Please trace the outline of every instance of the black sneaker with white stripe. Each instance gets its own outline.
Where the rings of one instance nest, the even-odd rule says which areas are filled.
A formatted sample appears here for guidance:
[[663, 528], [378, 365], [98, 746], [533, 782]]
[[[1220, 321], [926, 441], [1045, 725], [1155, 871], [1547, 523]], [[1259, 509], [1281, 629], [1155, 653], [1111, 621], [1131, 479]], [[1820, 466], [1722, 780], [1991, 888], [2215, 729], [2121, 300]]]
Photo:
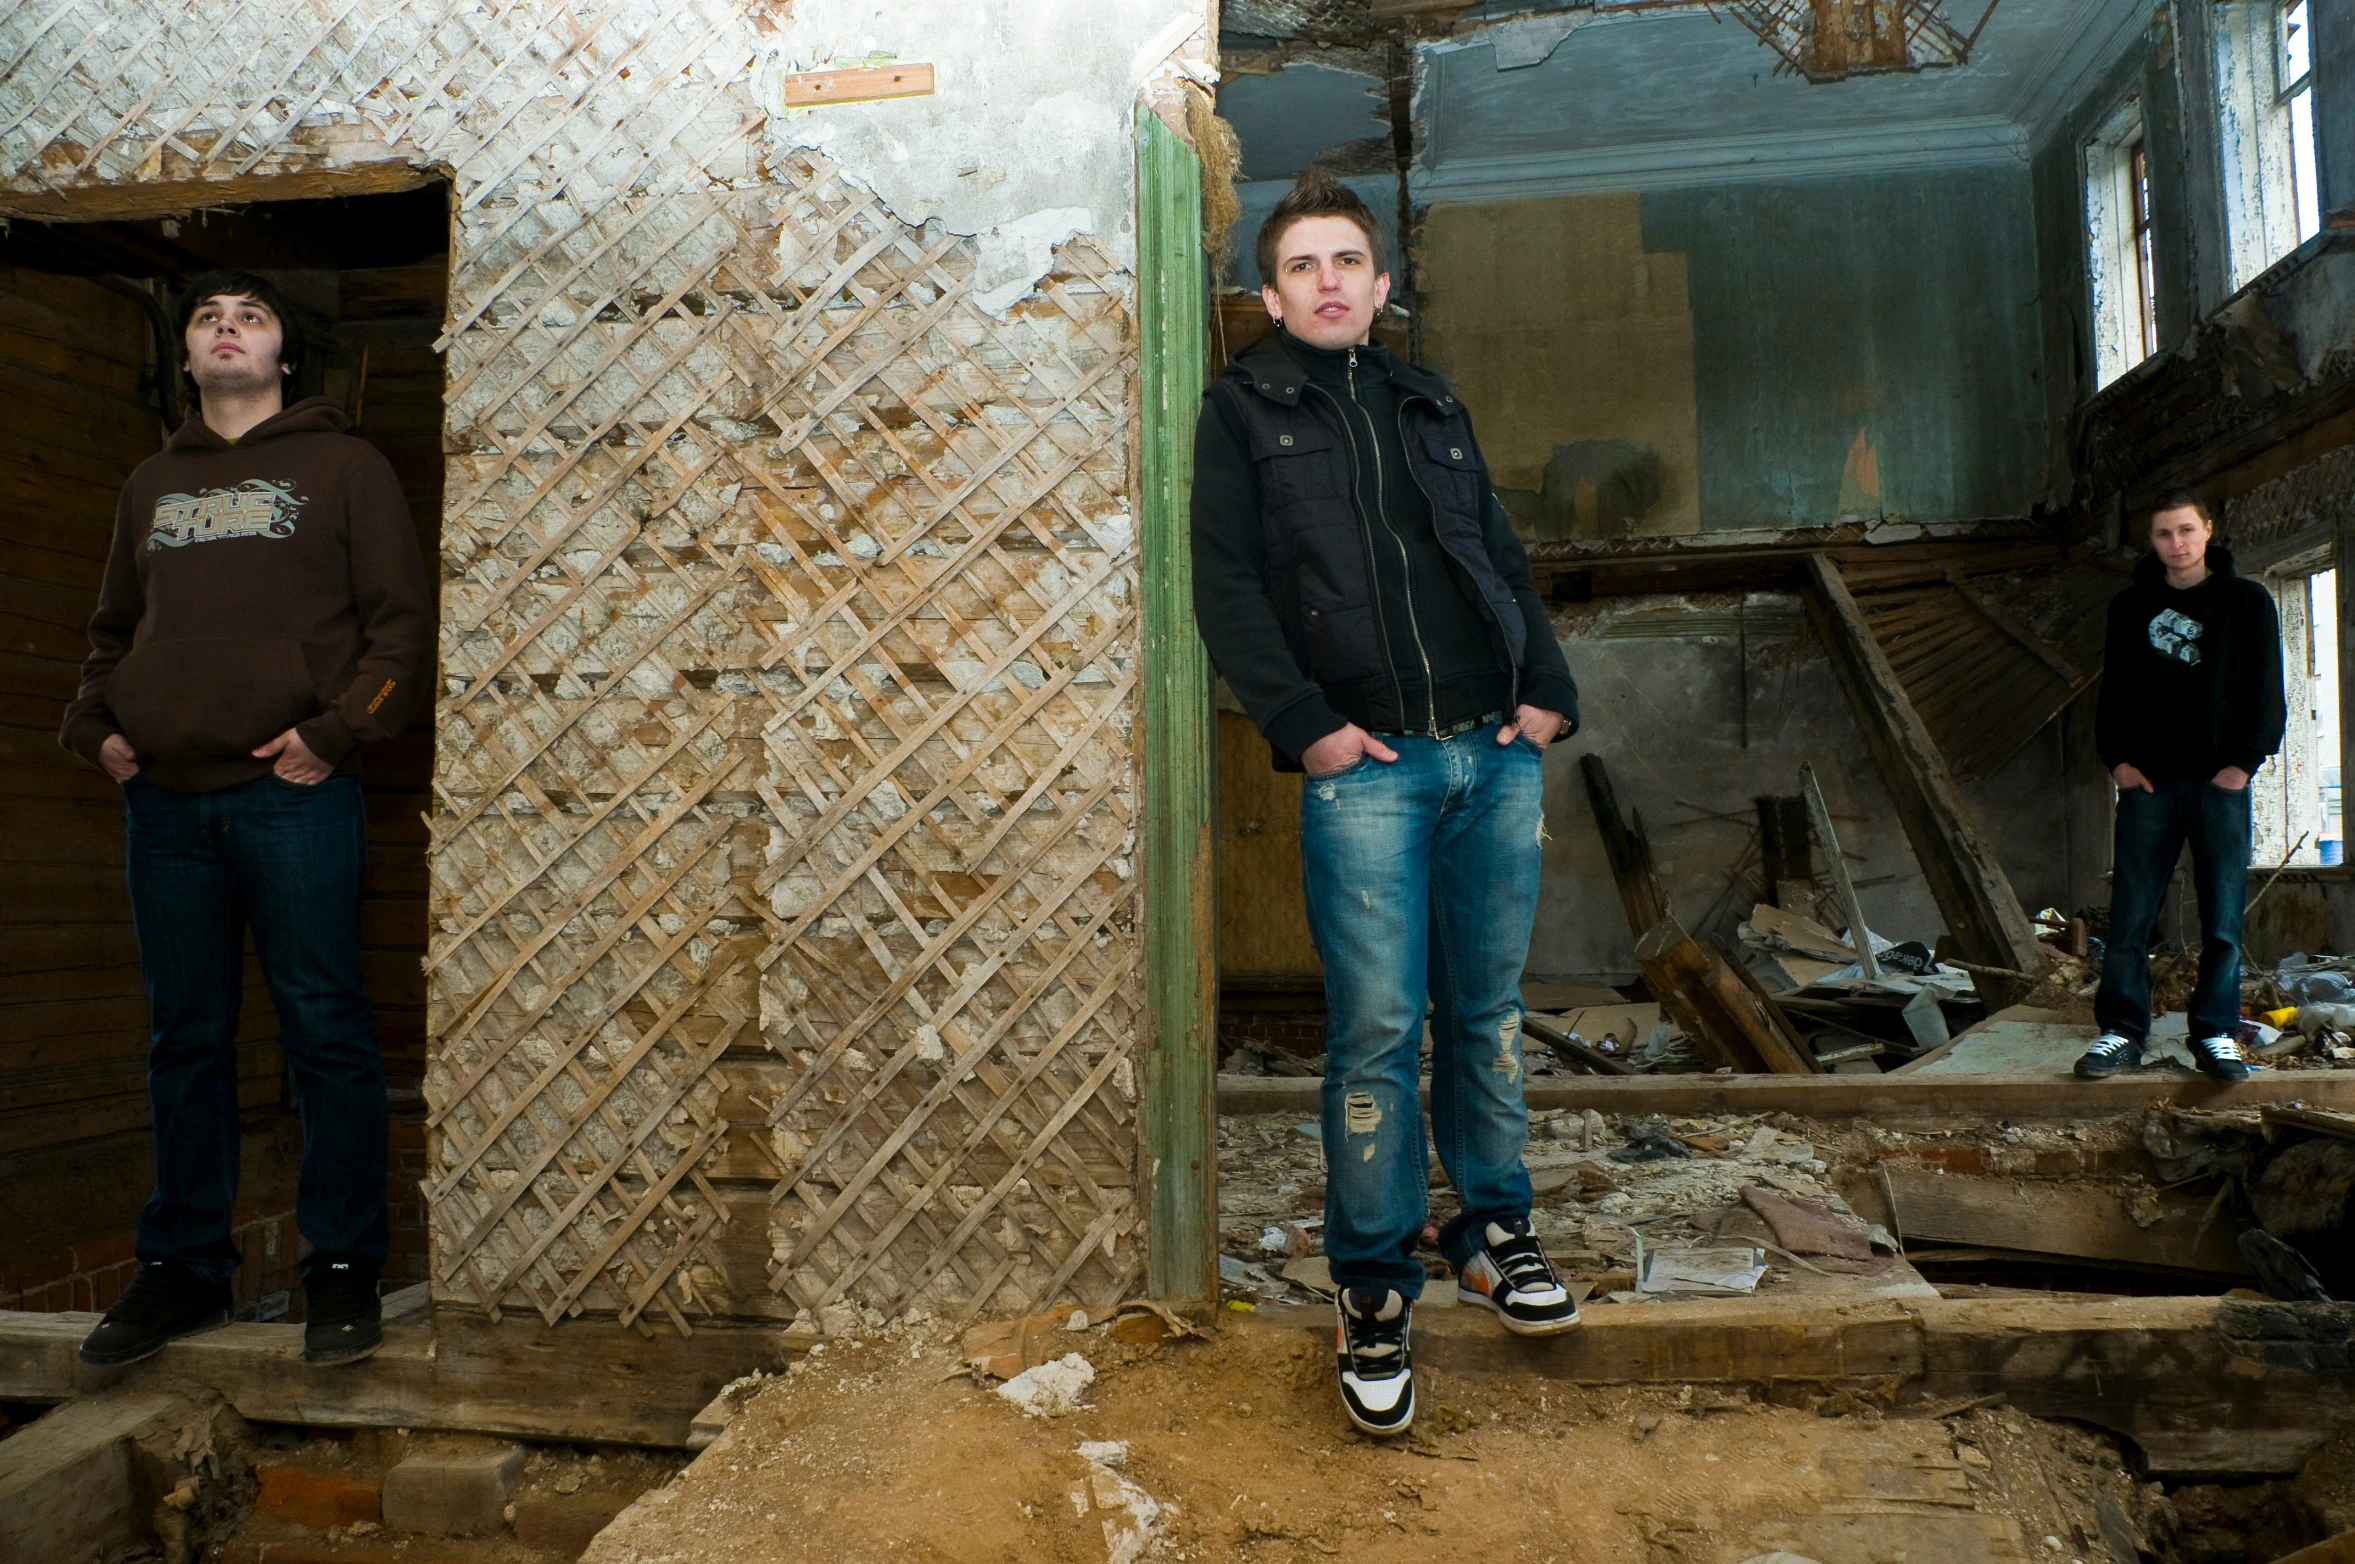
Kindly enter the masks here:
[[2252, 1068], [2243, 1057], [2237, 1040], [2229, 1034], [2218, 1034], [2190, 1041], [2188, 1049], [2196, 1067], [2209, 1076], [2230, 1081], [2245, 1080], [2252, 1072]]
[[1576, 1305], [1554, 1271], [1526, 1217], [1517, 1217], [1505, 1222], [1490, 1221], [1485, 1225], [1483, 1246], [1468, 1259], [1458, 1274], [1458, 1300], [1483, 1305], [1495, 1312], [1508, 1330], [1521, 1335], [1542, 1336], [1569, 1330], [1580, 1323]]
[[2140, 1066], [2144, 1050], [2144, 1040], [2113, 1032], [2103, 1032], [2076, 1063], [2075, 1073], [2079, 1078], [2098, 1079], [2113, 1075], [2124, 1069]]
[[1408, 1339], [1413, 1302], [1391, 1288], [1344, 1288], [1337, 1294], [1337, 1366], [1342, 1403], [1353, 1425], [1370, 1435], [1385, 1436], [1403, 1433], [1412, 1425], [1415, 1409]]

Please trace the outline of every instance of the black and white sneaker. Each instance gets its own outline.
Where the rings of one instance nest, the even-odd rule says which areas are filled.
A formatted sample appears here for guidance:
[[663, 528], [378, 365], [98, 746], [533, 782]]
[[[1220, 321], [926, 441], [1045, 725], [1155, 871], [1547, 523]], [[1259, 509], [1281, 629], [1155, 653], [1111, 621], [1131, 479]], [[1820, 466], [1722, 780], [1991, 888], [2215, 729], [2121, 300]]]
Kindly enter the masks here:
[[2116, 1032], [2102, 1032], [2075, 1064], [2075, 1073], [2079, 1078], [2092, 1079], [2106, 1078], [2128, 1068], [2140, 1066], [2145, 1042], [2140, 1038], [2131, 1038]]
[[2196, 1067], [2209, 1076], [2230, 1081], [2246, 1080], [2252, 1072], [2252, 1068], [2243, 1057], [2237, 1040], [2229, 1034], [2218, 1034], [2190, 1041], [2188, 1050]]
[[304, 1277], [306, 1316], [303, 1361], [317, 1365], [344, 1364], [370, 1356], [384, 1344], [377, 1267], [366, 1263], [343, 1260], [315, 1264]]
[[1337, 1364], [1342, 1403], [1351, 1421], [1361, 1430], [1375, 1436], [1397, 1435], [1411, 1427], [1415, 1410], [1409, 1343], [1412, 1301], [1393, 1289], [1345, 1288], [1337, 1294]]
[[1525, 1216], [1502, 1223], [1491, 1221], [1485, 1227], [1483, 1247], [1475, 1252], [1458, 1273], [1458, 1300], [1483, 1305], [1494, 1311], [1510, 1332], [1539, 1337], [1568, 1330], [1580, 1324], [1576, 1304], [1560, 1281]]
[[211, 1280], [175, 1260], [145, 1262], [133, 1281], [80, 1346], [79, 1357], [86, 1364], [109, 1367], [149, 1357], [177, 1338], [229, 1322], [233, 1293], [227, 1280]]

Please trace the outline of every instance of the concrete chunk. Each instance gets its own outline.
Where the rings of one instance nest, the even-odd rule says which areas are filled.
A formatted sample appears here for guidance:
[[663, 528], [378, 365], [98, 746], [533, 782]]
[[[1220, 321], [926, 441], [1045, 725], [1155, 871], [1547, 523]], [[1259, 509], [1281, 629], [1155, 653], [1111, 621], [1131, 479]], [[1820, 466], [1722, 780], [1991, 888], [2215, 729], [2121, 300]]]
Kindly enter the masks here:
[[500, 1440], [449, 1438], [416, 1449], [386, 1474], [381, 1492], [384, 1525], [394, 1531], [450, 1536], [486, 1535], [506, 1528], [505, 1510], [524, 1459], [521, 1447]]

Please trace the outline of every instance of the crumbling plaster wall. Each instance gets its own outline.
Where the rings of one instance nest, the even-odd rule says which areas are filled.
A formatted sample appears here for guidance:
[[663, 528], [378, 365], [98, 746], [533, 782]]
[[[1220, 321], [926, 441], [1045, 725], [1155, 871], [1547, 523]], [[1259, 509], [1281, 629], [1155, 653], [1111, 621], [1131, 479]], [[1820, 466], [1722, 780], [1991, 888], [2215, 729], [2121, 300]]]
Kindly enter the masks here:
[[[1428, 357], [1459, 382], [1509, 505], [1532, 538], [1787, 528], [1882, 517], [1941, 522], [2027, 515], [2042, 496], [2039, 460], [2043, 410], [2029, 183], [2019, 168], [1968, 166], [1771, 182], [1742, 182], [1434, 206], [1423, 217], [1418, 272]], [[1600, 504], [1585, 503], [1581, 483], [1602, 489]]]
[[[579, 3], [266, 5], [74, 0], [0, 14], [0, 211], [65, 219], [398, 187], [439, 171], [454, 187], [441, 665], [433, 842], [431, 1177], [437, 1296], [496, 1310], [790, 1318], [829, 1327], [840, 1309], [973, 1308], [1123, 1297], [1141, 1264], [1141, 1210], [1133, 1195], [1139, 943], [1135, 906], [1134, 109], [1210, 77], [1216, 22], [1207, 0]], [[937, 67], [936, 97], [786, 113], [781, 77], [890, 54]]]
[[[1869, 925], [1885, 938], [1933, 940], [1943, 925], [1864, 740], [1796, 596], [1762, 593], [1608, 599], [1556, 610], [1555, 625], [1581, 689], [1582, 732], [1552, 749], [1546, 765], [1545, 804], [1550, 837], [1528, 970], [1533, 977], [1633, 981], [1633, 943], [1593, 822], [1576, 756], [1590, 751], [1605, 758], [1621, 809], [1640, 810], [1673, 912], [1699, 935], [1730, 938], [1756, 889], [1755, 797], [1798, 792], [1798, 765], [1812, 762], [1826, 794]], [[2028, 906], [2073, 905], [2071, 879], [2097, 882], [2106, 851], [2063, 806], [2062, 727], [2055, 723], [1992, 775], [1965, 789], [2020, 897]], [[1743, 741], [1741, 648], [1748, 648], [1747, 745]]]

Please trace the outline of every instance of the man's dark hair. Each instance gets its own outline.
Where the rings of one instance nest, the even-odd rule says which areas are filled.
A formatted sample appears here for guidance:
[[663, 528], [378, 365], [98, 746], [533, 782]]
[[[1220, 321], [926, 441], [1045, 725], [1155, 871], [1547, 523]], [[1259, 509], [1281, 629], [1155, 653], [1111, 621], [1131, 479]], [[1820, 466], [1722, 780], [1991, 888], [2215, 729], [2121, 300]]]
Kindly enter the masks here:
[[1323, 168], [1311, 166], [1280, 199], [1257, 233], [1256, 259], [1263, 286], [1275, 284], [1279, 262], [1278, 246], [1285, 232], [1298, 221], [1318, 217], [1341, 217], [1354, 223], [1366, 237], [1369, 258], [1377, 275], [1387, 269], [1383, 231], [1370, 206], [1338, 177]]
[[[185, 286], [178, 297], [176, 322], [184, 344], [186, 331], [198, 309], [213, 298], [223, 296], [250, 298], [266, 307], [280, 324], [282, 336], [279, 358], [288, 388], [300, 375], [306, 345], [300, 323], [275, 285], [255, 273], [221, 268], [198, 275]], [[184, 346], [182, 371], [188, 396], [196, 395], [195, 383], [187, 365]]]
[[2150, 514], [2153, 518], [2160, 512], [2178, 509], [2190, 509], [2212, 528], [2216, 525], [2214, 515], [2204, 500], [2188, 488], [2168, 491], [2151, 509]]

